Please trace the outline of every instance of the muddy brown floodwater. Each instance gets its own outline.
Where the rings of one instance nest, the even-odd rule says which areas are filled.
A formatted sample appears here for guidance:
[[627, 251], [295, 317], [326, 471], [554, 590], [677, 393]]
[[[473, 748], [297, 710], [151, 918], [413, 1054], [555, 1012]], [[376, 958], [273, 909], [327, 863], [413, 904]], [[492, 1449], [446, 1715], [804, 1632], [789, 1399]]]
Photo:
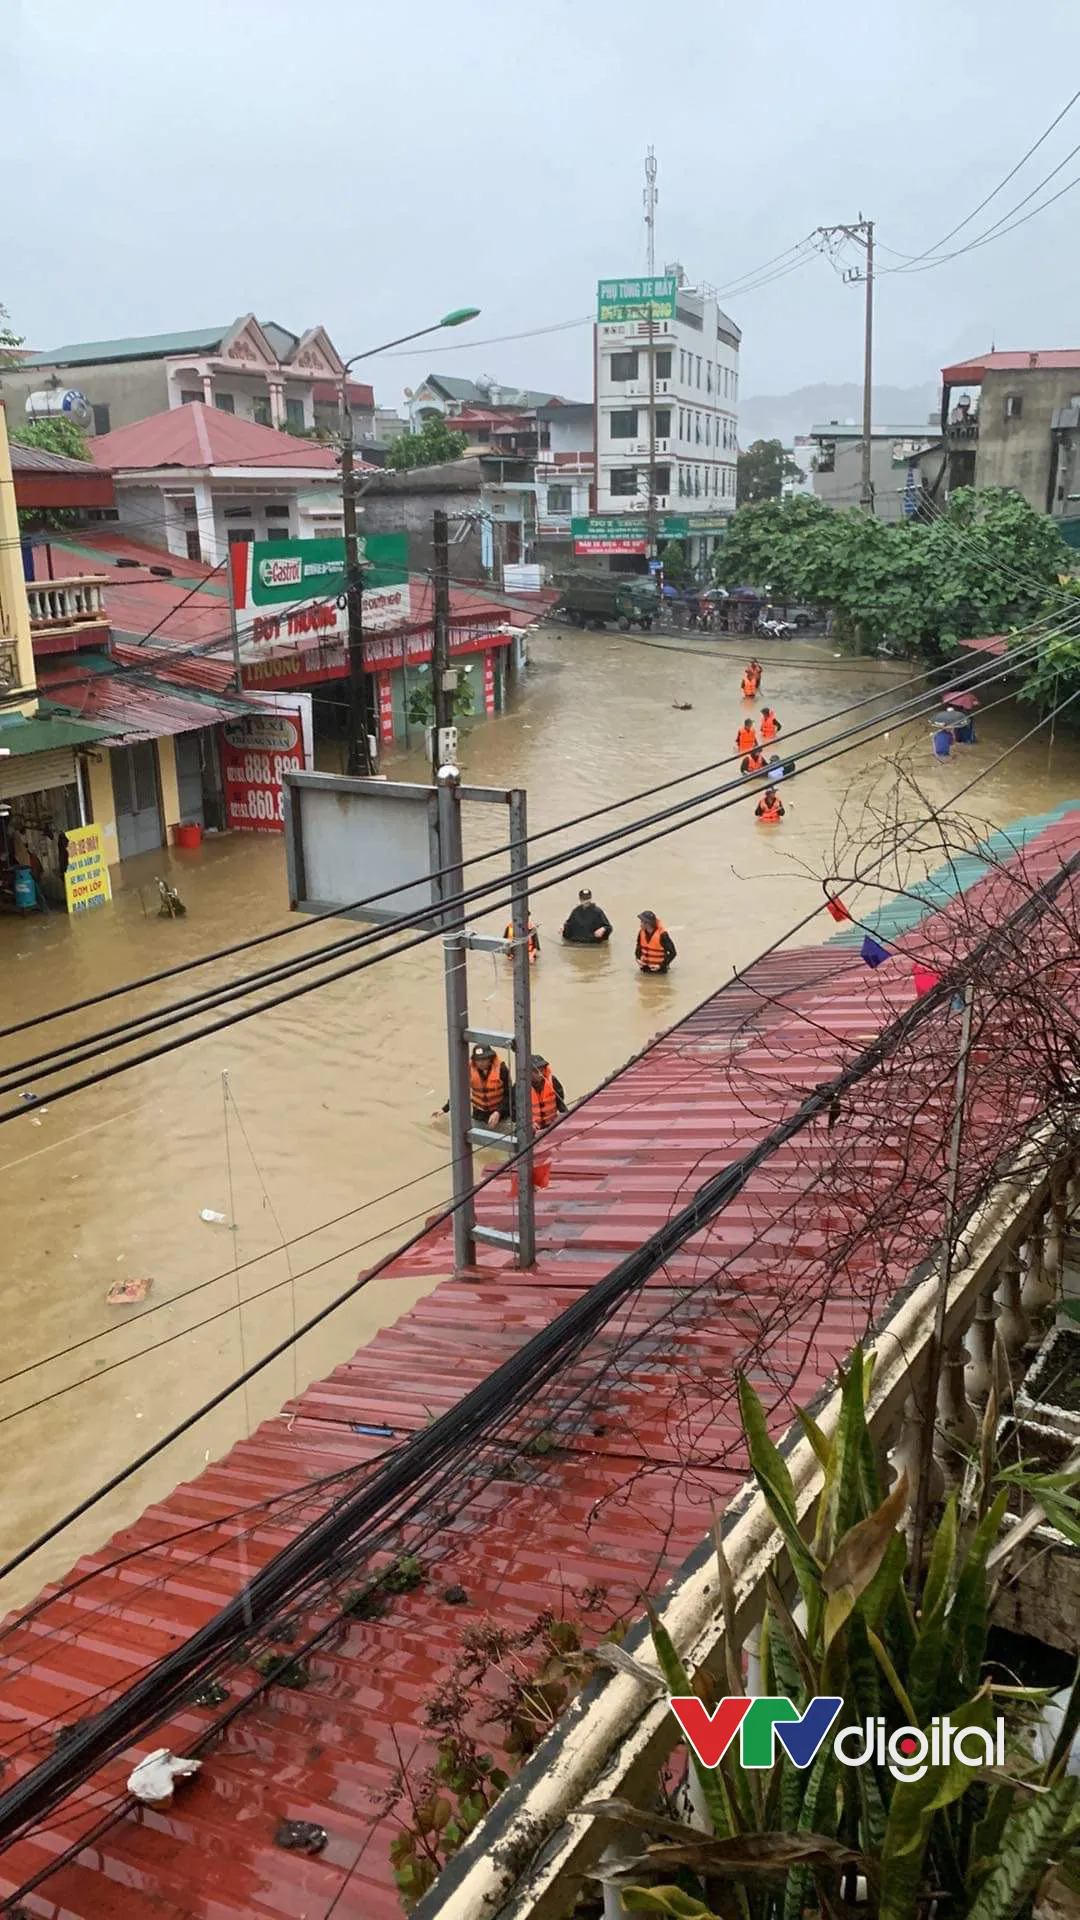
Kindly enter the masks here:
[[[446, 1124], [431, 1117], [446, 1095], [441, 958], [434, 943], [5, 1125], [0, 1133], [3, 1350], [0, 1419], [5, 1469], [0, 1548], [5, 1559], [339, 1291], [365, 1265], [417, 1225], [447, 1194]], [[1007, 704], [983, 715], [978, 746], [935, 762], [922, 721], [787, 786], [783, 827], [762, 830], [744, 805], [590, 872], [594, 893], [616, 926], [608, 949], [562, 949], [557, 934], [582, 882], [574, 878], [534, 898], [544, 951], [534, 974], [534, 1035], [574, 1099], [722, 982], [819, 901], [839, 809], [894, 749], [910, 750], [928, 794], [943, 801], [1032, 725], [1031, 711]], [[464, 746], [468, 779], [527, 788], [532, 832], [714, 761], [730, 751], [740, 715], [741, 642], [664, 643], [548, 630], [534, 641], [532, 666], [513, 712], [476, 728]], [[287, 910], [282, 842], [272, 836], [238, 835], [135, 863], [109, 909], [74, 923], [62, 915], [0, 922], [3, 1026], [284, 921]], [[408, 1306], [416, 1292], [397, 1281], [378, 1281], [10, 1579], [0, 1599], [18, 1602], [181, 1478], [188, 1477]], [[887, 703], [905, 668], [834, 658], [827, 642], [771, 648], [762, 692], [790, 731], [875, 692]], [[1060, 735], [1050, 756], [1045, 733], [1014, 751], [963, 805], [995, 826], [1051, 807], [1076, 791], [1080, 751]], [[334, 922], [201, 973], [4, 1042], [7, 1063], [278, 956], [310, 950], [343, 930]], [[680, 958], [668, 978], [641, 980], [631, 962], [637, 911], [653, 907], [675, 937]], [[472, 1016], [480, 1024], [510, 1025], [506, 963], [475, 957], [470, 963]], [[118, 1278], [153, 1278], [146, 1309], [110, 1310], [103, 1297]], [[167, 869], [189, 908], [178, 922], [156, 918], [152, 876]], [[473, 852], [503, 837], [494, 809], [472, 809], [466, 823]], [[416, 756], [394, 759], [394, 777], [426, 777]], [[203, 1207], [226, 1215], [236, 1229], [201, 1221]], [[572, 843], [570, 835], [544, 842], [543, 853]], [[24, 1083], [47, 1095], [29, 1068]], [[820, 919], [801, 938], [823, 937]]]

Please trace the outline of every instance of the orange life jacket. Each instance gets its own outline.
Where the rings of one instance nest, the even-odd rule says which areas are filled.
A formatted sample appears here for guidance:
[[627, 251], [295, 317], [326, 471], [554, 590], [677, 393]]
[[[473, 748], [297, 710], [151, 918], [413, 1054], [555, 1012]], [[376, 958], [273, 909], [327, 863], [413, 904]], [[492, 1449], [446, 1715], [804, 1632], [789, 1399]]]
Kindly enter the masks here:
[[551, 1125], [557, 1116], [557, 1099], [551, 1067], [544, 1067], [541, 1088], [537, 1089], [535, 1085], [531, 1086], [532, 1120], [534, 1131], [538, 1131]]
[[497, 1057], [485, 1075], [475, 1063], [470, 1065], [471, 1104], [474, 1110], [488, 1117], [495, 1115], [502, 1109], [505, 1097], [501, 1065]]
[[658, 921], [656, 926], [651, 934], [646, 934], [644, 927], [639, 929], [638, 963], [646, 971], [657, 971], [668, 965], [668, 957], [663, 946], [661, 935], [666, 931]]
[[756, 694], [758, 682], [749, 672], [744, 672], [741, 684], [741, 692], [744, 699], [752, 699]]
[[741, 771], [744, 776], [754, 775], [766, 770], [766, 760], [756, 747], [742, 761]]
[[[527, 923], [529, 937], [528, 942], [528, 950], [530, 962], [534, 964], [538, 955], [539, 947], [537, 934], [530, 917]], [[504, 930], [504, 939], [510, 941], [514, 936], [512, 923], [508, 923]]]
[[782, 803], [774, 787], [770, 787], [761, 795], [755, 810], [757, 817], [761, 819], [779, 819], [783, 814]]
[[767, 742], [777, 738], [781, 727], [774, 714], [770, 712], [762, 716], [760, 728], [762, 742]]
[[745, 720], [739, 727], [736, 737], [736, 750], [745, 754], [758, 746], [756, 731], [751, 720]]

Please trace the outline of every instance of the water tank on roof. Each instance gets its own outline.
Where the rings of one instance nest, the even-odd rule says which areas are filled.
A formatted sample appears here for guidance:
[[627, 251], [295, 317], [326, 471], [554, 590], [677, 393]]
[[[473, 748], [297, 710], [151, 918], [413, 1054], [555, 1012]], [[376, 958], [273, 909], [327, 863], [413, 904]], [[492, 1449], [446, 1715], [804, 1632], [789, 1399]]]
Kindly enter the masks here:
[[30, 418], [65, 417], [84, 430], [93, 428], [93, 409], [83, 393], [77, 390], [55, 388], [30, 393], [26, 398], [25, 411]]

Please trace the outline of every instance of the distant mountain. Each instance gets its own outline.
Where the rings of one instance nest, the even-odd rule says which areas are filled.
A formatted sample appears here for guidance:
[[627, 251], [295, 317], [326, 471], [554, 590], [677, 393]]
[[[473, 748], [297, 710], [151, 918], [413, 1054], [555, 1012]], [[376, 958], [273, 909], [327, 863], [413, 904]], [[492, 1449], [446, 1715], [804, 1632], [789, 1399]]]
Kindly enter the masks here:
[[[748, 397], [739, 401], [739, 442], [744, 448], [757, 439], [778, 438], [788, 447], [796, 436], [808, 433], [812, 425], [830, 421], [860, 421], [862, 410], [862, 387], [854, 382], [839, 384], [814, 384], [784, 395]], [[939, 387], [933, 382], [913, 387], [879, 386], [874, 388], [874, 425], [919, 425], [938, 415]]]

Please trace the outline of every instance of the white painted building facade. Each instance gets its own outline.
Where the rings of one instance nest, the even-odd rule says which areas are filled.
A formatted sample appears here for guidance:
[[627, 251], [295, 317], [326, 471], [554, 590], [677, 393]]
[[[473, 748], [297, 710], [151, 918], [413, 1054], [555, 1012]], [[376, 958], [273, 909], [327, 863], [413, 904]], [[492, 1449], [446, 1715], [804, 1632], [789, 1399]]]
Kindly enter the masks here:
[[[689, 557], [695, 565], [704, 562], [716, 544], [718, 527], [736, 511], [737, 429], [740, 329], [720, 308], [712, 289], [678, 286], [675, 318], [653, 322], [652, 349], [654, 354], [656, 507], [661, 515], [686, 516], [692, 523]], [[645, 514], [649, 503], [649, 464], [650, 334], [647, 320], [596, 323], [595, 332], [595, 385], [597, 473], [596, 512], [620, 516]]]

